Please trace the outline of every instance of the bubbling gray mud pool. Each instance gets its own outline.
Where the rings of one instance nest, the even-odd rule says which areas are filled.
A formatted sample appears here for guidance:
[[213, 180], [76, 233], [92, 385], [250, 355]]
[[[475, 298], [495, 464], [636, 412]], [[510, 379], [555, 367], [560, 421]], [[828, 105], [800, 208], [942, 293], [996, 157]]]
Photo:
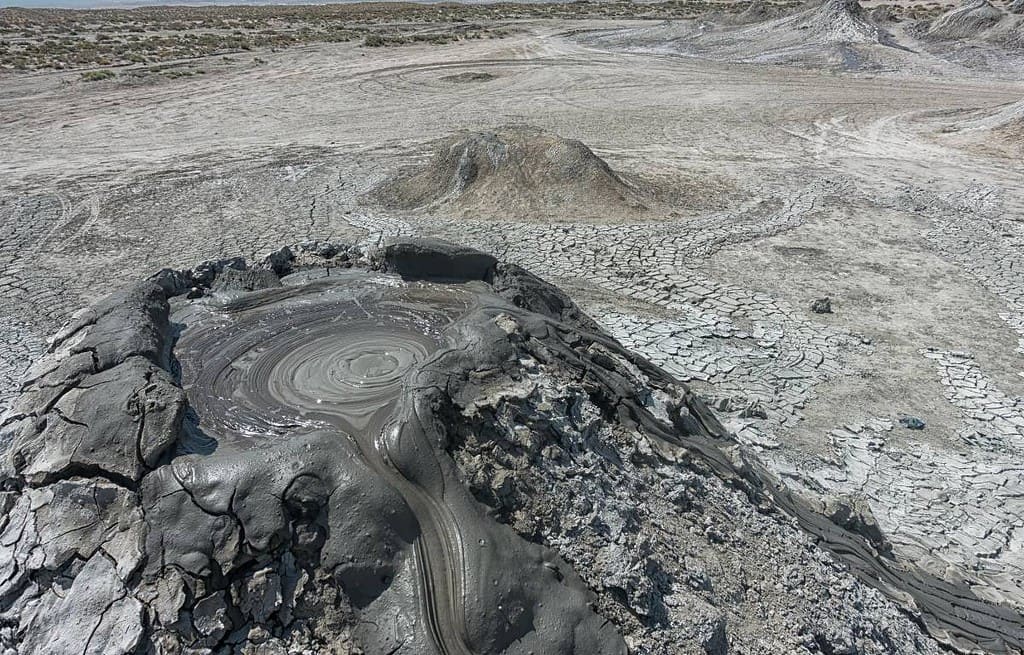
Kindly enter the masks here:
[[171, 319], [187, 326], [174, 350], [182, 368], [182, 383], [199, 414], [218, 424], [215, 430], [228, 438], [248, 439], [278, 436], [304, 425], [332, 426], [354, 435], [374, 434], [395, 409], [407, 374], [447, 342], [442, 332], [472, 305], [475, 295], [469, 290], [421, 282], [397, 286], [392, 278], [363, 273], [337, 274], [316, 280], [300, 274], [286, 279], [286, 286], [233, 299], [216, 306], [190, 305]]
[[[532, 501], [559, 507], [568, 500], [554, 491], [564, 479], [592, 479], [597, 497], [574, 499], [589, 506], [603, 504], [600, 467], [572, 467], [597, 453], [601, 462], [648, 477], [711, 476], [740, 491], [762, 512], [788, 517], [864, 582], [881, 590], [917, 615], [933, 636], [956, 648], [1008, 652], [1024, 643], [1019, 613], [976, 598], [964, 585], [927, 576], [911, 564], [895, 560], [870, 520], [854, 511], [823, 511], [798, 499], [738, 447], [702, 402], [682, 384], [609, 338], [559, 290], [515, 266], [450, 244], [412, 239], [365, 252], [341, 248], [278, 251], [252, 268], [237, 260], [210, 262], [189, 271], [163, 271], [84, 310], [53, 339], [51, 351], [31, 372], [18, 403], [4, 419], [3, 521], [0, 525], [0, 645], [21, 654], [256, 653], [623, 654], [628, 650], [621, 631], [638, 616], [647, 623], [630, 633], [636, 652], [668, 652], [684, 632], [656, 619], [651, 593], [628, 595], [636, 586], [617, 581], [599, 586], [586, 556], [578, 559], [586, 578], [538, 536], [513, 530], [491, 497], [530, 493]], [[506, 484], [513, 470], [485, 475], [503, 452], [526, 462], [520, 486]], [[613, 622], [597, 610], [624, 607], [635, 617]], [[901, 635], [913, 653], [916, 627]], [[881, 635], [878, 648], [893, 650], [891, 636]], [[709, 653], [723, 642], [712, 638], [702, 647]], [[583, 537], [566, 516], [567, 534]]]

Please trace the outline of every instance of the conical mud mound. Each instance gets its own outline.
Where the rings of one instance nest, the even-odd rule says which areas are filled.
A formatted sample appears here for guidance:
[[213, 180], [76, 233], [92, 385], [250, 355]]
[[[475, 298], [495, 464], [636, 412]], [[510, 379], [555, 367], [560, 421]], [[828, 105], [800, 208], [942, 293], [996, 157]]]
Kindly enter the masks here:
[[807, 39], [830, 44], [883, 44], [887, 41], [884, 31], [875, 24], [857, 0], [826, 0], [821, 5], [795, 17], [792, 21], [792, 27], [806, 32]]
[[280, 250], [252, 269], [239, 259], [208, 263], [188, 271], [165, 270], [80, 312], [29, 375], [18, 403], [4, 419], [0, 538], [0, 650], [26, 655], [209, 653], [239, 655], [332, 654], [626, 654], [727, 653], [732, 642], [747, 652], [939, 653], [935, 642], [870, 584], [914, 610], [937, 638], [961, 648], [1024, 645], [1021, 615], [978, 599], [963, 585], [930, 577], [910, 563], [895, 561], [875, 521], [858, 504], [839, 500], [818, 508], [802, 501], [742, 450], [698, 397], [662, 370], [619, 345], [551, 284], [483, 253], [436, 241], [411, 239], [369, 250], [338, 244]]
[[513, 219], [557, 216], [606, 218], [634, 215], [646, 209], [642, 191], [612, 169], [583, 143], [527, 127], [509, 127], [490, 132], [460, 134], [445, 139], [436, 146], [433, 156], [423, 165], [402, 172], [381, 184], [367, 198], [391, 209], [461, 211], [479, 218]]
[[[826, 0], [820, 4], [788, 16], [755, 22], [748, 25], [696, 26], [687, 22], [669, 23], [653, 27], [636, 28], [607, 33], [586, 40], [595, 45], [635, 51], [673, 52], [719, 60], [798, 65], [856, 70], [892, 66], [907, 56], [885, 30], [878, 26], [856, 0]], [[758, 12], [756, 4], [749, 11]], [[741, 20], [731, 22], [747, 23], [752, 21]]]
[[988, 0], [969, 0], [934, 20], [927, 31], [928, 37], [943, 39], [970, 39], [982, 37], [984, 32], [995, 26], [1005, 17], [1006, 13], [992, 5]]
[[[925, 39], [934, 41], [958, 48], [965, 42], [977, 43], [982, 42], [1018, 52], [1024, 48], [1024, 17], [1007, 12], [995, 6], [986, 0], [969, 0], [963, 4], [935, 19], [920, 36]], [[1008, 9], [1014, 11], [1012, 4]]]

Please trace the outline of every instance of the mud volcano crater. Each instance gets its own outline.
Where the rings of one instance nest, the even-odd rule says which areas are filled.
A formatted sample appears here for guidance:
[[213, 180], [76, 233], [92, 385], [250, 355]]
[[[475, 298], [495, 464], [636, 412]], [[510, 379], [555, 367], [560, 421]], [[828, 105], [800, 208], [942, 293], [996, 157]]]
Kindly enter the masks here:
[[[573, 555], [571, 566], [555, 542], [590, 538], [569, 520], [569, 504], [610, 505], [615, 485], [600, 485], [613, 468], [673, 482], [704, 475], [737, 489], [761, 512], [787, 515], [861, 579], [914, 608], [934, 635], [954, 645], [1013, 646], [1021, 642], [1019, 615], [975, 598], [966, 588], [930, 577], [893, 557], [869, 516], [848, 505], [810, 508], [744, 455], [704, 405], [683, 385], [611, 339], [556, 288], [520, 268], [475, 251], [431, 240], [407, 240], [368, 250], [333, 244], [281, 249], [252, 267], [237, 259], [209, 262], [189, 271], [165, 270], [82, 311], [52, 341], [50, 352], [30, 371], [18, 402], [4, 419], [3, 522], [0, 526], [0, 646], [22, 654], [135, 653], [626, 653], [626, 635], [647, 653], [679, 644], [685, 622], [669, 620], [665, 597], [678, 571], [625, 566], [599, 577], [594, 557]], [[562, 514], [557, 528], [530, 529], [522, 513], [543, 514], [545, 505]], [[573, 478], [597, 484], [589, 498], [572, 498], [557, 486]], [[705, 652], [725, 652], [720, 629], [701, 641]], [[636, 553], [612, 551], [611, 560], [628, 563]]]

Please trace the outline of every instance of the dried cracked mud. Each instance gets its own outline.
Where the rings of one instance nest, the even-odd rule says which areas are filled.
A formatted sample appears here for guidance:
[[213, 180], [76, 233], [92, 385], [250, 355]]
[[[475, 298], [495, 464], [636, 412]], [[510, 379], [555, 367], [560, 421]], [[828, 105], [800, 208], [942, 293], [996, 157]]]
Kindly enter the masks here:
[[342, 42], [260, 52], [264, 64], [223, 63], [203, 79], [83, 84], [71, 73], [0, 74], [2, 309], [3, 490], [0, 496], [0, 648], [13, 653], [840, 653], [1021, 652], [1024, 648], [1024, 307], [1021, 148], [1020, 14], [998, 3], [972, 2], [920, 21], [845, 1], [798, 9], [762, 8], [695, 21], [523, 20], [502, 40], [370, 50]]

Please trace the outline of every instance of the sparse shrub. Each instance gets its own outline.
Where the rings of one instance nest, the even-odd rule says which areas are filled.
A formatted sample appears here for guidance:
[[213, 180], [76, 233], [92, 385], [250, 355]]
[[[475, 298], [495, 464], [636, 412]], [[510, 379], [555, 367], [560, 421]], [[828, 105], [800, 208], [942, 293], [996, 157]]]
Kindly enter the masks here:
[[89, 82], [95, 82], [113, 78], [117, 75], [113, 71], [107, 70], [96, 70], [94, 71], [89, 71], [82, 73], [81, 77], [82, 81]]

